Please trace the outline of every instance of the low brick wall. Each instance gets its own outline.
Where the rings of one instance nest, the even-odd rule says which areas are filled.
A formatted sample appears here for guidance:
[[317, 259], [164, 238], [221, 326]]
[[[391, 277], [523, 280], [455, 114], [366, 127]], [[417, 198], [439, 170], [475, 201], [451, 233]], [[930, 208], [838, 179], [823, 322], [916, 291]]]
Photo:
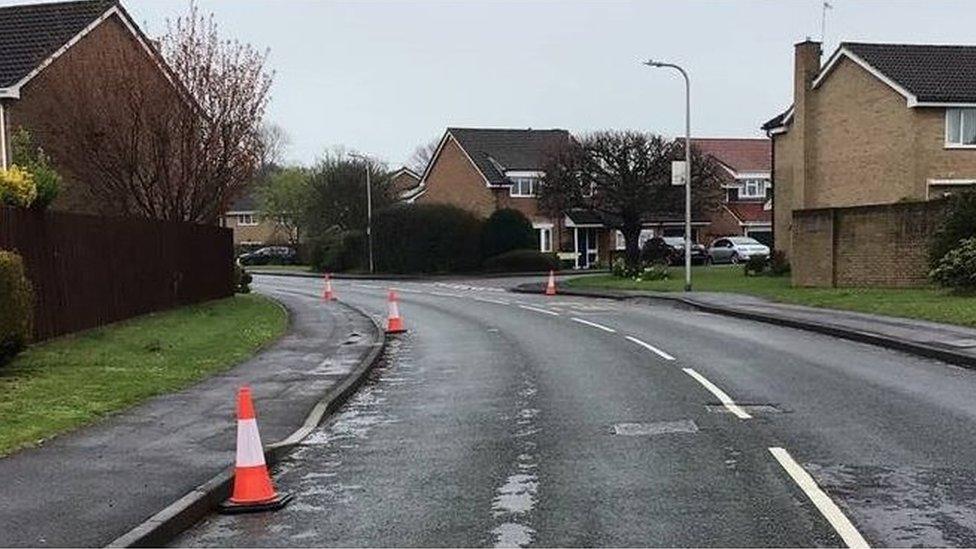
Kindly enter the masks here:
[[791, 265], [793, 286], [844, 287], [870, 286], [887, 287], [909, 287], [927, 284], [929, 242], [944, 212], [945, 204], [942, 200], [852, 207], [797, 210], [793, 212]]

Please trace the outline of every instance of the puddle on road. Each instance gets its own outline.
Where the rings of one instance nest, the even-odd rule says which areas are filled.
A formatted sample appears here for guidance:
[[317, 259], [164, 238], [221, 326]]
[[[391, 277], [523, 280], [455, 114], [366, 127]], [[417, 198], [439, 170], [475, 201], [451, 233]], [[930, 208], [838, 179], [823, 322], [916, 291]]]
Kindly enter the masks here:
[[969, 469], [862, 466], [819, 466], [815, 464], [804, 465], [824, 489], [850, 511], [853, 519], [865, 533], [879, 540], [883, 546], [976, 547], [976, 475]]
[[496, 547], [524, 547], [532, 543], [536, 532], [528, 524], [531, 512], [536, 505], [539, 481], [534, 471], [539, 467], [534, 452], [537, 445], [533, 437], [542, 430], [537, 427], [536, 418], [540, 411], [531, 405], [538, 389], [526, 373], [523, 373], [522, 387], [517, 391], [515, 405], [516, 411], [513, 416], [504, 418], [514, 423], [513, 437], [518, 439], [520, 453], [517, 457], [510, 474], [502, 485], [496, 489], [496, 495], [492, 502], [492, 511], [495, 519], [505, 519], [490, 531]]

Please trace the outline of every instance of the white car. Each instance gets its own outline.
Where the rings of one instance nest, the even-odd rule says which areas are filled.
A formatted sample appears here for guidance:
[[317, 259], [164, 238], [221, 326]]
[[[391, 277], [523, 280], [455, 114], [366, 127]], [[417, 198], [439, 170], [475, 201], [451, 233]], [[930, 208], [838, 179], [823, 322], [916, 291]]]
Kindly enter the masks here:
[[763, 256], [768, 257], [770, 254], [770, 248], [754, 239], [749, 237], [732, 236], [717, 239], [712, 243], [708, 250], [708, 258], [713, 263], [729, 263], [736, 264], [742, 261], [746, 261], [755, 256]]

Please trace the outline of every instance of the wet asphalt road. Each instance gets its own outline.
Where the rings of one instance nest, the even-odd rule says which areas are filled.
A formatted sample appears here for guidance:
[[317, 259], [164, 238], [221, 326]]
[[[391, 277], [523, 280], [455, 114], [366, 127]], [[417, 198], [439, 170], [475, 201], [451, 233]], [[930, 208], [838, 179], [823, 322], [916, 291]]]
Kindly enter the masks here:
[[[852, 534], [817, 506], [769, 450], [783, 447], [829, 496], [837, 511], [869, 544], [889, 546], [973, 546], [976, 538], [976, 372], [826, 336], [655, 304], [513, 294], [500, 290], [519, 281], [510, 280], [396, 284], [409, 333], [395, 337], [371, 382], [274, 472], [280, 489], [296, 494], [296, 500], [277, 514], [209, 517], [175, 541], [173, 545], [224, 546], [843, 546]], [[384, 283], [338, 281], [338, 297], [383, 318], [386, 310]], [[255, 285], [262, 291], [319, 295], [319, 280], [261, 276]], [[735, 401], [726, 407], [713, 390]]]

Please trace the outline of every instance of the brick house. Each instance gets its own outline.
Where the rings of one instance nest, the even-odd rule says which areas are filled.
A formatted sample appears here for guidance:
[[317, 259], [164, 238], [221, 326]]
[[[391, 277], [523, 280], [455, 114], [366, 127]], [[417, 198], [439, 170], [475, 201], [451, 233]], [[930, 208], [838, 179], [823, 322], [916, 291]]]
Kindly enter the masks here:
[[417, 187], [421, 181], [421, 176], [408, 167], [402, 167], [388, 175], [390, 188], [394, 196], [402, 196], [407, 192]]
[[242, 246], [252, 247], [267, 246], [289, 246], [293, 240], [288, 233], [288, 229], [262, 215], [255, 199], [251, 194], [247, 193], [234, 201], [229, 209], [220, 220], [220, 225], [231, 229], [233, 234], [233, 240], [235, 247]]
[[772, 219], [771, 140], [762, 138], [692, 138], [693, 147], [717, 162], [721, 168], [723, 196], [721, 204], [711, 216], [711, 222], [703, 232], [703, 240], [709, 240], [724, 236], [748, 236], [772, 246]]
[[[177, 93], [177, 82], [152, 43], [142, 32], [119, 2], [107, 0], [83, 0], [77, 1], [20, 5], [0, 7], [0, 168], [11, 164], [10, 135], [18, 126], [27, 128], [52, 157], [65, 179], [66, 185], [52, 207], [88, 213], [119, 213], [101, 211], [102, 207], [88, 196], [85, 187], [75, 182], [67, 166], [85, 161], [74, 151], [63, 150], [55, 144], [69, 140], [73, 128], [64, 122], [64, 109], [86, 109], [84, 102], [70, 103], [72, 78], [98, 78], [109, 67], [118, 67], [108, 59], [120, 51], [134, 52], [131, 58], [142, 64], [138, 68], [130, 65], [125, 73], [128, 78], [144, 77], [158, 79], [159, 89]], [[114, 100], [106, 96], [105, 102]]]
[[[773, 140], [773, 180], [776, 191], [774, 214], [775, 248], [788, 252], [806, 247], [806, 242], [792, 233], [797, 213], [802, 210], [855, 207], [931, 200], [963, 185], [976, 184], [976, 46], [914, 45], [863, 43], [842, 43], [822, 66], [819, 42], [806, 41], [795, 45], [792, 107], [761, 126]], [[825, 278], [844, 281], [844, 275], [835, 273]]]
[[[568, 131], [560, 129], [513, 129], [447, 128], [418, 186], [402, 195], [405, 201], [423, 203], [447, 203], [469, 210], [482, 217], [487, 217], [497, 209], [512, 208], [521, 211], [532, 223], [537, 232], [540, 251], [557, 253], [575, 268], [584, 269], [607, 263], [625, 248], [622, 235], [597, 213], [591, 211], [575, 210], [555, 219], [540, 211], [536, 195], [537, 184], [544, 175], [542, 170], [547, 152], [566, 144], [572, 138]], [[655, 235], [680, 236], [684, 234], [683, 217], [646, 219], [641, 236], [642, 241]], [[709, 224], [706, 219], [695, 219], [693, 223], [693, 239]]]

